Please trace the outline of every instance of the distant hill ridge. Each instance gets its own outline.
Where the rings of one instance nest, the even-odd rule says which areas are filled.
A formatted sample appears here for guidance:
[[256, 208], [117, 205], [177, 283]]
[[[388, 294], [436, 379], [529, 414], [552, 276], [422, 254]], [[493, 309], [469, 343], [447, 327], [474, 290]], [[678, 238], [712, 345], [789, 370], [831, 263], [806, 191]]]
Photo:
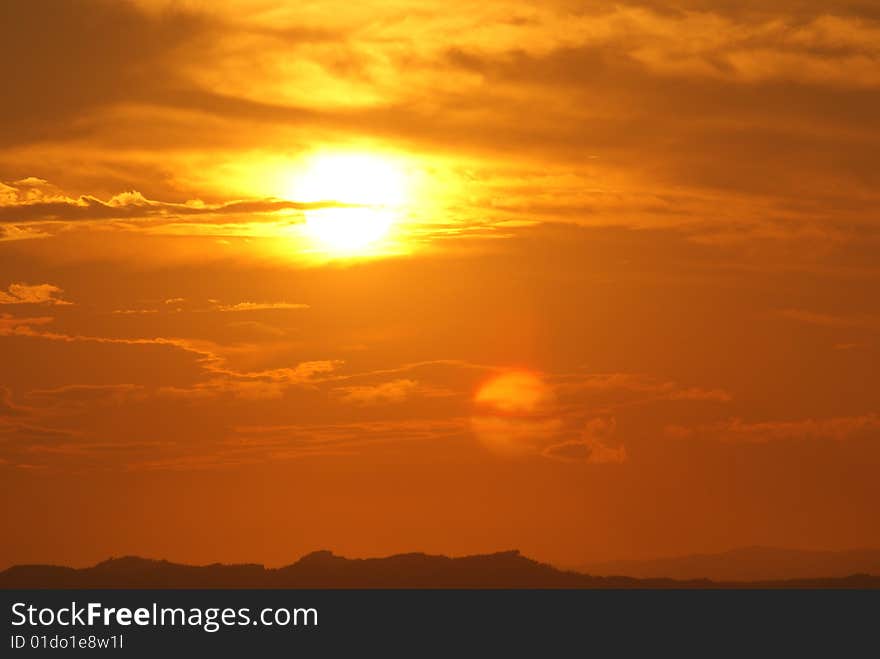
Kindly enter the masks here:
[[625, 575], [638, 578], [654, 578], [659, 576], [682, 580], [703, 578], [721, 581], [753, 581], [842, 577], [858, 573], [880, 575], [880, 549], [864, 549], [837, 551], [800, 550], [757, 546], [750, 546], [717, 553], [711, 553], [645, 560], [622, 560], [582, 565], [575, 569], [597, 575]]
[[516, 550], [497, 553], [453, 558], [419, 553], [402, 554], [382, 558], [348, 559], [324, 550], [310, 553], [291, 565], [279, 568], [267, 568], [258, 564], [192, 566], [135, 557], [111, 558], [92, 567], [79, 569], [47, 565], [19, 565], [0, 572], [0, 589], [20, 588], [616, 588], [621, 589], [766, 587], [771, 588], [880, 588], [880, 576], [854, 575], [840, 578], [757, 582], [746, 584], [712, 582], [706, 579], [673, 580], [666, 578], [638, 579], [626, 576], [596, 576], [558, 569], [523, 556]]

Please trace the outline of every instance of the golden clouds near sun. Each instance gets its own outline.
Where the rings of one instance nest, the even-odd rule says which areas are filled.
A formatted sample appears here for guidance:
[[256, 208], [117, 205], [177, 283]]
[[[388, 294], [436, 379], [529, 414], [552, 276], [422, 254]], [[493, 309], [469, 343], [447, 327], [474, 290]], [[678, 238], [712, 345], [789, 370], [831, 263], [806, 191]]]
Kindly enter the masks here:
[[377, 250], [399, 220], [410, 197], [410, 182], [402, 163], [390, 157], [376, 154], [348, 153], [329, 153], [315, 156], [293, 177], [285, 193], [290, 199], [323, 206], [305, 211], [304, 233], [316, 250], [339, 256], [352, 256], [369, 254]]
[[527, 371], [511, 371], [497, 376], [484, 383], [477, 391], [474, 398], [476, 409], [471, 421], [472, 429], [479, 440], [489, 448], [497, 452], [512, 455], [526, 454], [547, 437], [560, 429], [561, 421], [552, 413], [555, 400], [553, 390], [540, 375]]

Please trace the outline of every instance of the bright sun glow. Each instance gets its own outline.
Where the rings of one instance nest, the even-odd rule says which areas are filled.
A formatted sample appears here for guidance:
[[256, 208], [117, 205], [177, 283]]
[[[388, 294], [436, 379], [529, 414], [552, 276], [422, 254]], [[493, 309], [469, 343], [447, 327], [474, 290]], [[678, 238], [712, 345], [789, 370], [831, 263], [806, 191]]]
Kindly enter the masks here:
[[289, 197], [303, 202], [336, 204], [340, 205], [305, 211], [305, 234], [322, 250], [341, 255], [369, 254], [388, 235], [407, 201], [407, 179], [400, 164], [390, 158], [368, 154], [327, 154], [312, 158], [290, 184]]

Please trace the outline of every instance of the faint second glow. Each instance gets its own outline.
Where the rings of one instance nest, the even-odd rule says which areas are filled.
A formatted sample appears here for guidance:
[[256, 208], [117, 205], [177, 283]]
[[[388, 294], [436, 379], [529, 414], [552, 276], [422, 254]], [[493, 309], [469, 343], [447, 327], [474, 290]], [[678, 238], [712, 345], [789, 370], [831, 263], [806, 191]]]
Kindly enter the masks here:
[[552, 392], [538, 375], [527, 371], [510, 371], [497, 376], [485, 383], [478, 391], [475, 397], [475, 402], [500, 414], [526, 414], [538, 412], [549, 403], [552, 398]]
[[523, 455], [533, 452], [537, 446], [560, 430], [561, 422], [554, 413], [554, 396], [552, 388], [538, 374], [523, 370], [512, 370], [493, 377], [479, 388], [474, 397], [475, 411], [471, 419], [471, 427], [478, 439], [492, 451], [509, 455]]

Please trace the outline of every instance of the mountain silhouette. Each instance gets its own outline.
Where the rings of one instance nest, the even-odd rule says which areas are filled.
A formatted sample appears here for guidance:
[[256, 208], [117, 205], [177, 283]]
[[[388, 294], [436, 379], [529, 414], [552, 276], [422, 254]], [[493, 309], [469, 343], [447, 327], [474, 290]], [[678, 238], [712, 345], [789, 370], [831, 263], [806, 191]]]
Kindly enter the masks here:
[[530, 559], [515, 551], [452, 558], [418, 553], [401, 554], [382, 558], [350, 559], [338, 556], [329, 551], [314, 552], [285, 567], [269, 568], [256, 564], [190, 566], [135, 557], [113, 558], [91, 567], [79, 569], [46, 565], [26, 565], [14, 566], [0, 573], [0, 588], [325, 588], [600, 588], [629, 589], [696, 588], [865, 588], [880, 589], [880, 576], [857, 574], [843, 577], [743, 583], [715, 582], [705, 579], [674, 580], [667, 578], [638, 579], [626, 576], [598, 576], [563, 570]]
[[721, 581], [758, 581], [792, 579], [810, 579], [846, 576], [859, 573], [880, 575], [880, 550], [870, 549], [839, 551], [820, 551], [798, 550], [753, 546], [712, 554], [698, 554], [648, 560], [623, 560], [583, 565], [576, 569], [598, 575], [625, 575], [638, 578], [650, 578], [663, 577], [681, 580], [706, 579]]

